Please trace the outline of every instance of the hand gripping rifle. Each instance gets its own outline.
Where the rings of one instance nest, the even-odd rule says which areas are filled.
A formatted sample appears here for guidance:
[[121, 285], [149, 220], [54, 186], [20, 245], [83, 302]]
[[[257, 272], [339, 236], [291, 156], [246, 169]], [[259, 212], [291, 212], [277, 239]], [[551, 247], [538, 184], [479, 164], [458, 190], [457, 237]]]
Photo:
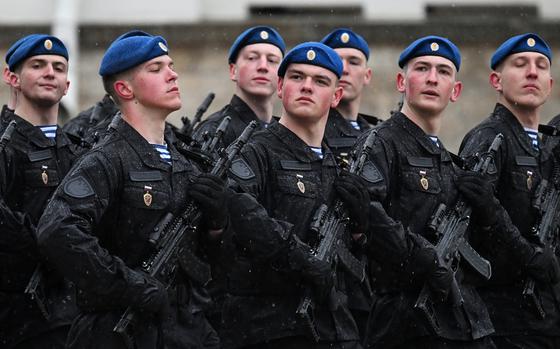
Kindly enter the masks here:
[[[351, 253], [345, 246], [345, 234], [347, 234], [350, 221], [348, 214], [343, 202], [338, 198], [330, 208], [324, 204], [320, 206], [314, 215], [310, 228], [319, 238], [319, 242], [316, 248], [311, 251], [317, 259], [327, 262], [333, 266], [337, 259], [345, 270], [358, 279], [363, 281], [365, 277], [365, 269], [362, 263], [354, 257]], [[315, 342], [320, 340], [319, 334], [314, 324], [313, 317], [313, 313], [315, 305], [311, 289], [307, 288], [304, 292], [304, 295], [299, 304], [296, 311], [297, 316], [303, 319], [310, 330]], [[371, 152], [377, 132], [375, 129], [368, 136], [362, 146], [359, 154], [352, 162], [349, 173], [360, 174], [367, 159], [368, 154]]]
[[[540, 216], [532, 230], [533, 235], [537, 238], [538, 244], [542, 247], [550, 247], [554, 253], [558, 243], [560, 224], [560, 189], [559, 191], [560, 171], [559, 164], [555, 158], [553, 174], [551, 181], [543, 179], [537, 187], [533, 207], [539, 212]], [[544, 319], [546, 316], [546, 312], [535, 289], [535, 280], [529, 276], [524, 282], [523, 295], [529, 302], [537, 312], [540, 317]], [[557, 136], [559, 131], [555, 127], [544, 125], [540, 125], [538, 130], [551, 136]]]
[[[463, 198], [460, 198], [452, 208], [447, 208], [443, 203], [438, 206], [428, 225], [440, 238], [436, 246], [436, 253], [445, 264], [452, 269], [460, 254], [470, 266], [488, 280], [491, 276], [491, 264], [478, 254], [466, 241], [466, 233], [470, 220], [472, 208]], [[424, 285], [413, 307], [425, 317], [435, 333], [440, 335], [441, 329], [436, 313], [428, 284]], [[487, 152], [481, 155], [474, 166], [473, 171], [486, 174], [492, 161], [503, 141], [503, 134], [497, 134]], [[450, 295], [452, 304], [456, 306], [462, 305], [463, 299], [456, 279], [454, 276]]]
[[[155, 227], [150, 235], [149, 240], [154, 249], [154, 253], [142, 263], [141, 270], [160, 281], [168, 288], [173, 286], [175, 279], [175, 274], [179, 265], [178, 252], [188, 254], [188, 263], [201, 263], [202, 271], [192, 272], [200, 266], [192, 266], [192, 270], [186, 272], [204, 286], [210, 279], [208, 266], [193, 255], [192, 251], [185, 251], [180, 248], [185, 240], [198, 233], [199, 226], [202, 214], [196, 203], [191, 200], [187, 204], [186, 209], [178, 216], [174, 216], [170, 213], [166, 214], [163, 218]], [[249, 139], [256, 128], [258, 124], [254, 121], [249, 124], [238, 138], [227, 149], [223, 151], [210, 173], [223, 178], [231, 163]], [[129, 325], [134, 322], [136, 311], [128, 306], [113, 330], [122, 335], [126, 343], [131, 343], [131, 336], [126, 332]]]
[[212, 92], [210, 92], [203, 101], [198, 107], [192, 122], [185, 116], [181, 118], [183, 125], [179, 131], [183, 135], [191, 136], [192, 133], [196, 128], [200, 122], [203, 115], [205, 113], [215, 97], [215, 94]]

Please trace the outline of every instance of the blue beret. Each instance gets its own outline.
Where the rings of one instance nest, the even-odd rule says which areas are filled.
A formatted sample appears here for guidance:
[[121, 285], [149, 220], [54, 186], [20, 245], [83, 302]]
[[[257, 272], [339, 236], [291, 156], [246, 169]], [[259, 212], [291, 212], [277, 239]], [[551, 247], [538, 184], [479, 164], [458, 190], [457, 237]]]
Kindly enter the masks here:
[[416, 40], [407, 47], [401, 54], [398, 61], [398, 64], [400, 68], [404, 67], [408, 61], [414, 58], [422, 56], [440, 56], [449, 59], [455, 66], [458, 72], [461, 64], [461, 56], [458, 47], [446, 38], [435, 36], [426, 36]]
[[296, 46], [286, 54], [279, 67], [278, 72], [278, 76], [283, 77], [289, 65], [295, 63], [299, 63], [313, 65], [322, 67], [331, 71], [340, 79], [343, 69], [343, 64], [337, 53], [331, 48], [319, 42], [306, 42]]
[[58, 55], [63, 57], [68, 60], [68, 52], [62, 41], [54, 36], [43, 34], [31, 34], [16, 41], [8, 50], [5, 57], [5, 60], [11, 71], [14, 71], [16, 67], [26, 59], [33, 56], [42, 55]]
[[273, 28], [266, 26], [255, 26], [257, 27], [252, 27], [246, 30], [238, 36], [229, 50], [228, 59], [228, 63], [235, 63], [239, 53], [243, 47], [253, 44], [264, 43], [271, 44], [278, 47], [284, 56], [286, 46], [284, 41], [278, 32]]
[[116, 74], [127, 70], [156, 57], [168, 54], [167, 42], [162, 36], [155, 36], [139, 30], [135, 30], [126, 33], [118, 37], [109, 47], [103, 56], [99, 70], [100, 76], [107, 76]]
[[355, 33], [349, 29], [344, 28], [340, 28], [333, 31], [322, 39], [320, 42], [334, 49], [339, 48], [352, 48], [356, 49], [360, 51], [365, 55], [366, 59], [369, 59], [369, 53], [370, 55], [369, 47], [366, 41], [359, 35]]
[[546, 42], [542, 38], [535, 34], [531, 33], [527, 33], [512, 37], [504, 42], [495, 52], [491, 58], [490, 67], [494, 69], [508, 56], [515, 53], [526, 52], [537, 52], [546, 56], [552, 62], [551, 56], [552, 56], [550, 48]]

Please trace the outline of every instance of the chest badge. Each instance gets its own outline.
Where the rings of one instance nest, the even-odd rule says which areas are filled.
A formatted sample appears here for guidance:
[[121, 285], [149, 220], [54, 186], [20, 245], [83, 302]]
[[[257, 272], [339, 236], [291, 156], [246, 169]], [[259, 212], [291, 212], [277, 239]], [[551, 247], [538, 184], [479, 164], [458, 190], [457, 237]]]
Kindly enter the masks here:
[[420, 176], [421, 176], [420, 180], [420, 184], [423, 189], [424, 190], [428, 190], [429, 186], [429, 182], [427, 178], [426, 177], [426, 171], [421, 171], [423, 170], [419, 171]]
[[527, 178], [526, 182], [528, 190], [531, 190], [533, 185], [533, 172], [531, 171], [527, 171]]
[[150, 190], [152, 190], [152, 187], [150, 186], [144, 186], [144, 189], [143, 200], [146, 206], [148, 207], [152, 204], [153, 198], [152, 193], [151, 195]]
[[49, 181], [47, 170], [48, 170], [48, 166], [43, 165], [41, 168], [42, 170], [41, 177], [42, 181], [46, 186], [48, 183], [48, 179]]
[[297, 184], [296, 182], [298, 188], [301, 193], [305, 193], [306, 187], [305, 189], [305, 184], [300, 180], [304, 177], [302, 175], [296, 174], [297, 182]]

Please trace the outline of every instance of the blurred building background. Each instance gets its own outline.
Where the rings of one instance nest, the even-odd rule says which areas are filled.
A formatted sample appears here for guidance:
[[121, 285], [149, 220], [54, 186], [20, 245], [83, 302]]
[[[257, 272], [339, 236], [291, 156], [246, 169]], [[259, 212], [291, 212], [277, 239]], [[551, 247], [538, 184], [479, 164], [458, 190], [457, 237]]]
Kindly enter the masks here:
[[[181, 115], [193, 116], [198, 105], [210, 90], [217, 95], [207, 114], [219, 109], [228, 102], [233, 92], [233, 84], [229, 80], [227, 62], [227, 50], [237, 35], [249, 26], [264, 24], [277, 27], [289, 47], [303, 41], [318, 40], [336, 27], [350, 27], [368, 40], [371, 51], [369, 64], [374, 71], [373, 82], [366, 92], [362, 111], [385, 119], [401, 98], [395, 89], [398, 56], [404, 47], [420, 36], [432, 34], [448, 37], [460, 47], [464, 59], [459, 76], [465, 85], [461, 99], [448, 108], [441, 138], [450, 150], [456, 151], [464, 134], [490, 112], [495, 102], [495, 94], [488, 83], [490, 57], [497, 46], [510, 36], [530, 31], [539, 33], [553, 48], [553, 77], [559, 81], [560, 47], [560, 7], [557, 0], [496, 0], [492, 2], [480, 0], [408, 0], [392, 1], [370, 0], [120, 0], [17, 0], [0, 12], [0, 53], [3, 57], [9, 45], [20, 37], [35, 32], [53, 33], [63, 39], [70, 49], [71, 91], [62, 101], [70, 117], [93, 104], [103, 96], [101, 81], [97, 73], [100, 60], [108, 44], [119, 35], [131, 29], [140, 29], [166, 37], [180, 77], [180, 84], [184, 108], [171, 116], [171, 122], [179, 125]], [[554, 87], [551, 97], [543, 110], [544, 122], [560, 112], [560, 90]], [[5, 101], [8, 95], [7, 86], [0, 87], [0, 98]], [[276, 107], [276, 114], [280, 113], [279, 102]]]

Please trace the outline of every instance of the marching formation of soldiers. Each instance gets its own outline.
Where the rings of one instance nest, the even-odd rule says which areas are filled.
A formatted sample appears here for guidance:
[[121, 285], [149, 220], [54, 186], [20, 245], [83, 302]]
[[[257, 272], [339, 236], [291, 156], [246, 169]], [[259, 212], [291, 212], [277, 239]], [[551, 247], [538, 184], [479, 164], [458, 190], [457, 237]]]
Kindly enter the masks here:
[[[461, 55], [458, 47], [446, 37], [428, 36], [417, 39], [400, 53], [395, 85], [402, 96], [402, 107], [384, 120], [359, 113], [364, 88], [372, 81], [367, 41], [350, 29], [338, 28], [318, 42], [304, 42], [288, 50], [280, 34], [268, 25], [249, 28], [237, 37], [228, 54], [229, 74], [236, 88], [230, 103], [201, 122], [179, 129], [165, 119], [183, 106], [173, 59], [165, 38], [137, 30], [118, 36], [106, 50], [98, 69], [106, 94], [102, 100], [61, 127], [57, 125], [60, 99], [71, 89], [68, 77], [69, 54], [63, 42], [52, 35], [33, 34], [16, 41], [6, 53], [3, 77], [11, 95], [1, 111], [0, 132], [0, 348], [225, 348], [229, 349], [332, 348], [560, 348], [560, 270], [556, 248], [560, 226], [560, 117], [540, 126], [541, 108], [552, 92], [551, 51], [545, 40], [532, 32], [511, 37], [495, 50], [490, 63], [490, 81], [498, 99], [489, 116], [465, 135], [458, 155], [448, 152], [438, 137], [448, 103], [459, 101], [463, 86], [459, 78]], [[273, 116], [273, 100], [277, 95], [283, 104], [280, 117]]]

